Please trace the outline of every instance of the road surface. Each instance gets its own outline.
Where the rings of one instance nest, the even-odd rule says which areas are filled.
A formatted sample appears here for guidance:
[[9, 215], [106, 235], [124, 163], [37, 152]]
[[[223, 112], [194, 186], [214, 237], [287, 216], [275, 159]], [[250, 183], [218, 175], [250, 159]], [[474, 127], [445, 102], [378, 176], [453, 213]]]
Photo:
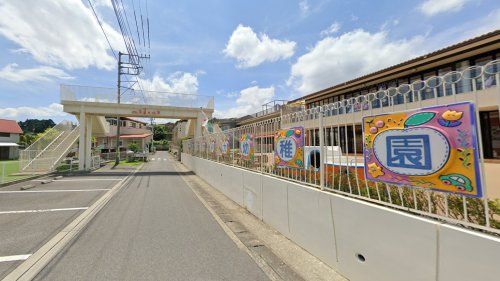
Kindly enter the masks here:
[[269, 280], [264, 273], [251, 258], [230, 239], [176, 171], [165, 152], [156, 152], [152, 161], [145, 164], [141, 171], [135, 174], [130, 182], [120, 190], [72, 243], [43, 269], [35, 280]]

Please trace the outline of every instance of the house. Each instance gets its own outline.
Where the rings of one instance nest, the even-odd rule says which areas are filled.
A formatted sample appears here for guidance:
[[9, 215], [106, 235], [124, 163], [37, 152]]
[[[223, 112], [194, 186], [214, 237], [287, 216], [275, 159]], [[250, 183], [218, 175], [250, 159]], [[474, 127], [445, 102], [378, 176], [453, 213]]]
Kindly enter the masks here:
[[7, 160], [18, 159], [19, 155], [18, 143], [20, 139], [20, 136], [23, 132], [18, 123], [14, 120], [0, 119], [0, 160]]
[[[153, 133], [151, 127], [145, 122], [126, 117], [120, 117], [120, 134], [119, 141], [120, 151], [126, 151], [131, 143], [136, 143], [139, 147], [139, 151], [147, 151], [149, 145], [153, 139]], [[109, 134], [105, 136], [97, 136], [95, 145], [99, 149], [101, 153], [116, 152], [117, 121], [116, 117], [105, 117], [110, 126]]]

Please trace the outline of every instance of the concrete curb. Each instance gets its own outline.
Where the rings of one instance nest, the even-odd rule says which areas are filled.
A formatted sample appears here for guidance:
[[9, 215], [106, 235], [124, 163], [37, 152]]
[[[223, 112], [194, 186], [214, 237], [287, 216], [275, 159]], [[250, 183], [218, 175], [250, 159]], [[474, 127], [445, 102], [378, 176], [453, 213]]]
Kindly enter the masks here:
[[44, 177], [48, 177], [49, 176], [54, 175], [54, 173], [49, 173], [45, 174], [33, 176], [30, 176], [30, 177], [17, 180], [16, 180], [9, 182], [0, 184], [0, 188], [4, 187], [9, 186], [20, 183]]
[[6, 276], [2, 281], [33, 280], [43, 268], [49, 264], [51, 260], [57, 256], [64, 248], [67, 245], [77, 237], [86, 226], [110, 200], [116, 193], [132, 179], [134, 174], [143, 168], [144, 163], [130, 174], [116, 184], [92, 205], [45, 244], [20, 265]]

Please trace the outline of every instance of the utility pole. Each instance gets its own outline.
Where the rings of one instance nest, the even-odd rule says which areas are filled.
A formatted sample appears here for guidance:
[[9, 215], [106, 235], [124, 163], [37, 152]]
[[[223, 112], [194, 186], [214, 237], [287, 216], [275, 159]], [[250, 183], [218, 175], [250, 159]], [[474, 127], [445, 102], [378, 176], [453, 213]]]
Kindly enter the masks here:
[[[148, 59], [151, 57], [148, 55], [134, 55], [118, 52], [118, 69], [117, 92], [117, 103], [120, 104], [121, 100], [121, 96], [122, 82], [129, 83], [135, 83], [130, 86], [125, 88], [128, 89], [124, 91], [123, 94], [129, 90], [133, 90], [133, 85], [139, 81], [137, 79], [135, 82], [127, 79], [123, 82], [120, 75], [124, 75], [127, 77], [133, 76], [137, 76], [141, 73], [142, 67], [140, 63], [140, 59]], [[120, 160], [120, 137], [121, 117], [119, 116], [115, 119], [117, 120], [116, 141], [116, 150], [115, 165], [118, 165]], [[127, 57], [124, 61], [123, 57]]]
[[[118, 165], [120, 161], [120, 133], [121, 121], [119, 115], [117, 118], [116, 143], [116, 148], [115, 165]], [[118, 69], [117, 90], [117, 103], [120, 104], [121, 96], [121, 74], [122, 60], [121, 62], [122, 57], [122, 53], [121, 50], [118, 54]]]

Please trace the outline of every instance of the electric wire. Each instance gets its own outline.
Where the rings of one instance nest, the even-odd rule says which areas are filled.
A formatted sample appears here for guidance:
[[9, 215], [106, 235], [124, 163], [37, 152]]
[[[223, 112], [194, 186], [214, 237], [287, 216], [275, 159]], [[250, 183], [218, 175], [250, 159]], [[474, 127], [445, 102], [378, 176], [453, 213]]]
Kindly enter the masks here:
[[88, 0], [89, 6], [90, 6], [97, 21], [102, 31], [109, 46], [112, 52], [115, 59], [118, 59], [114, 50], [103, 27], [102, 23], [101, 23], [91, 1], [89, 0]]

